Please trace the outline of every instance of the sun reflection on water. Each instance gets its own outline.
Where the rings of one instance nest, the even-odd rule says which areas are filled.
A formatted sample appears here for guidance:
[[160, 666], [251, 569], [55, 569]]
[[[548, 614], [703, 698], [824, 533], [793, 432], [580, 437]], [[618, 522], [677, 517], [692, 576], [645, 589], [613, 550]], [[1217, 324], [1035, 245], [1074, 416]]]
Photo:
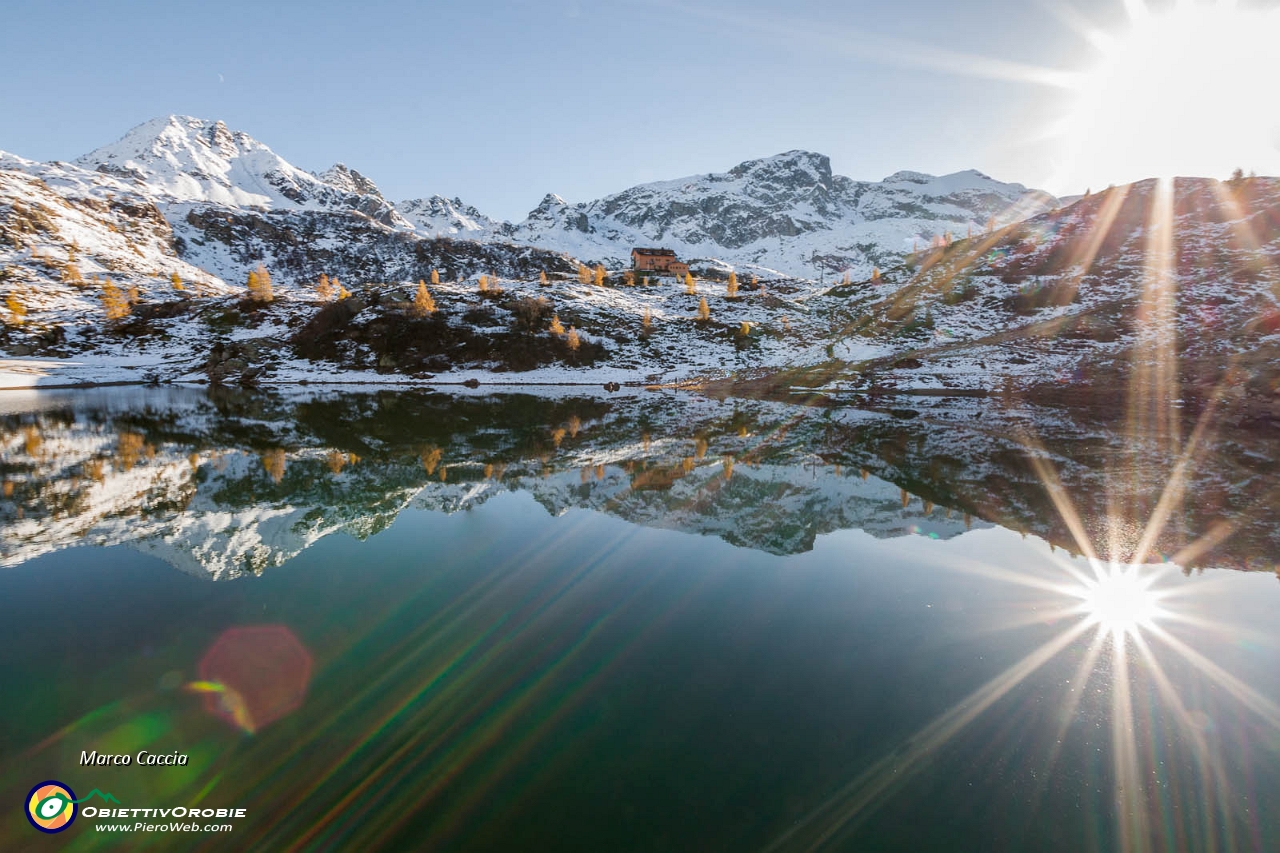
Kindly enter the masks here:
[[1160, 605], [1166, 594], [1152, 587], [1157, 577], [1154, 573], [1143, 574], [1141, 567], [1134, 565], [1122, 565], [1113, 563], [1099, 569], [1096, 578], [1085, 578], [1078, 588], [1071, 590], [1071, 595], [1081, 600], [1075, 611], [1084, 614], [1087, 624], [1099, 626], [1101, 630], [1119, 636], [1136, 635], [1140, 630], [1154, 628], [1158, 620], [1170, 614]]

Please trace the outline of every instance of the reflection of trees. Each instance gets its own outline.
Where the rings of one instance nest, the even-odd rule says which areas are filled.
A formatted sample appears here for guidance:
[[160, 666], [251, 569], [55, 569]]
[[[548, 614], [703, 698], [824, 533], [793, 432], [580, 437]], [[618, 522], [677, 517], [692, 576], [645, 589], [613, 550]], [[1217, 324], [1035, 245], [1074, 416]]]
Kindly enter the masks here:
[[443, 451], [437, 447], [432, 447], [424, 449], [420, 456], [420, 459], [424, 469], [428, 475], [433, 475], [440, 463], [443, 457]]
[[117, 469], [127, 472], [133, 469], [143, 455], [154, 456], [154, 447], [149, 447], [141, 434], [125, 431], [118, 435], [117, 444], [114, 462]]
[[283, 449], [278, 448], [262, 452], [261, 458], [264, 469], [274, 484], [280, 484], [284, 478], [286, 466], [286, 455]]
[[36, 456], [42, 444], [43, 440], [39, 428], [35, 425], [28, 425], [22, 429], [23, 441], [23, 450], [26, 455], [32, 457]]

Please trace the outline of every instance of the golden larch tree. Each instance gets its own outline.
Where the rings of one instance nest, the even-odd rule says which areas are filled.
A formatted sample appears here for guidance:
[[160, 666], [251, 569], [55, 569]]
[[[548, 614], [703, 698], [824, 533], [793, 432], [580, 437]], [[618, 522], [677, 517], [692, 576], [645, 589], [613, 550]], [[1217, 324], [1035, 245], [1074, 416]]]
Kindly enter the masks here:
[[269, 273], [264, 265], [260, 263], [256, 269], [250, 272], [246, 285], [251, 300], [258, 303], [269, 303], [273, 301], [274, 297], [272, 280]]
[[690, 272], [685, 274], [684, 282], [686, 294], [691, 295], [696, 295], [696, 281]]
[[591, 271], [583, 264], [579, 263], [577, 273], [578, 279], [581, 284], [589, 284], [591, 281]]
[[565, 334], [565, 328], [556, 313], [553, 317], [550, 327], [550, 331], [557, 336]]
[[172, 287], [177, 291], [185, 291], [185, 286], [180, 275], [176, 271], [171, 274], [170, 279]]
[[16, 325], [21, 325], [25, 320], [27, 315], [26, 298], [24, 290], [19, 284], [10, 290], [6, 297], [6, 306], [9, 312], [11, 322]]
[[430, 276], [431, 284], [434, 285], [440, 285], [440, 275], [438, 269], [433, 269]]
[[704, 296], [700, 301], [697, 314], [697, 320], [707, 322], [710, 318], [710, 312], [708, 304]]
[[642, 327], [644, 331], [648, 332], [652, 330], [652, 312], [650, 307], [646, 307], [642, 319]]
[[874, 267], [872, 272], [871, 281], [878, 284], [881, 280], [881, 273], [878, 267]]
[[427, 317], [434, 313], [437, 309], [433, 298], [428, 290], [424, 281], [420, 280], [413, 304], [413, 314], [418, 317]]
[[605, 280], [606, 272], [603, 265], [597, 264], [594, 270], [593, 276], [594, 284], [597, 286], [603, 286]]
[[541, 271], [539, 277], [539, 284], [542, 286], [547, 286], [549, 283], [548, 277], [545, 271]]
[[322, 274], [319, 279], [317, 285], [317, 295], [323, 301], [328, 301], [332, 299], [335, 294], [336, 289], [333, 283], [326, 274]]
[[738, 279], [736, 273], [731, 271], [727, 283], [727, 298], [735, 298], [738, 296], [739, 286]]
[[108, 277], [103, 284], [103, 291], [101, 297], [107, 320], [114, 321], [122, 319], [130, 315], [131, 307], [127, 297]]
[[575, 328], [571, 326], [567, 333], [566, 342], [570, 350], [575, 352], [579, 349], [581, 341], [580, 340], [579, 334]]
[[488, 293], [490, 289], [489, 278], [485, 275], [481, 275], [478, 280], [478, 291], [481, 293]]

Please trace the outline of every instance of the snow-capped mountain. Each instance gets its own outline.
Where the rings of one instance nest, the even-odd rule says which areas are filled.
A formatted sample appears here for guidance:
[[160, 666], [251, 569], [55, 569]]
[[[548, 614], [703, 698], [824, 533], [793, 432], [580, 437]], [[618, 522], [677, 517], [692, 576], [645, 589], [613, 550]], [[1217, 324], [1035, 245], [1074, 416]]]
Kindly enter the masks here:
[[902, 171], [880, 182], [864, 182], [833, 174], [828, 156], [804, 151], [794, 151], [742, 163], [727, 172], [645, 184], [590, 202], [570, 205], [556, 195], [547, 195], [525, 220], [501, 235], [505, 239], [557, 249], [579, 257], [618, 266], [628, 264], [630, 249], [638, 245], [661, 245], [691, 259], [714, 258], [736, 265], [777, 270], [794, 277], [819, 278], [849, 272], [856, 278], [868, 277], [874, 268], [894, 265], [912, 251], [950, 233], [956, 237], [1021, 220], [1054, 207], [1057, 201], [1049, 194], [994, 180], [974, 170], [938, 177]]
[[367, 178], [339, 163], [320, 177], [298, 168], [246, 133], [230, 130], [224, 123], [179, 115], [151, 120], [130, 130], [122, 139], [74, 160], [77, 166], [122, 178], [159, 202], [205, 203], [234, 208], [302, 210], [357, 211], [390, 227], [412, 228]]
[[[848, 386], [990, 393], [1011, 382], [1047, 387], [1081, 375], [1120, 375], [1148, 330], [1164, 330], [1207, 378], [1185, 377], [1188, 384], [1209, 389], [1222, 368], [1215, 357], [1247, 358], [1262, 390], [1275, 373], [1257, 354], [1272, 351], [1277, 320], [1275, 224], [1280, 195], [1275, 179], [1179, 179], [1166, 189], [1174, 258], [1161, 258], [1149, 237], [1158, 195], [1153, 181], [1121, 187], [1025, 218], [1055, 201], [1044, 194], [968, 171], [940, 177], [904, 171], [872, 184], [834, 175], [825, 156], [799, 151], [744, 163], [724, 173], [649, 184], [580, 205], [549, 194], [520, 225], [494, 222], [458, 199], [432, 197], [405, 203], [407, 218], [386, 201], [371, 179], [340, 163], [318, 175], [296, 168], [250, 137], [214, 122], [174, 116], [142, 125], [120, 141], [68, 165], [0, 155], [0, 346], [8, 355], [85, 356], [138, 366], [144, 379], [207, 370], [217, 341], [227, 362], [246, 361], [225, 348], [253, 343], [248, 376], [321, 378], [335, 370], [410, 379], [484, 380], [491, 374], [535, 372], [536, 381], [660, 382], [817, 366]], [[601, 286], [576, 280], [577, 259], [623, 265], [635, 244], [668, 245], [688, 259], [713, 258], [739, 268], [741, 289], [731, 292], [724, 276], [705, 275], [690, 293], [669, 281], [645, 283], [614, 268]], [[241, 293], [248, 271], [266, 264], [282, 299], [271, 305], [198, 299]], [[1179, 280], [1165, 318], [1146, 305], [1152, 264], [1165, 266]], [[850, 271], [851, 284], [824, 288], [812, 280], [779, 280], [770, 270]], [[131, 319], [108, 323], [101, 284], [107, 278], [128, 292]], [[342, 307], [320, 305], [315, 282], [325, 273], [358, 297]], [[428, 318], [410, 311], [417, 284], [436, 273], [435, 310]], [[1258, 418], [1280, 412], [1272, 390], [1258, 396]], [[71, 372], [75, 382], [102, 377]]]
[[1046, 193], [995, 180], [974, 170], [939, 177], [903, 170], [879, 182], [864, 182], [833, 174], [828, 156], [805, 151], [794, 151], [741, 163], [726, 173], [702, 175], [641, 185], [594, 201], [572, 204], [549, 192], [521, 223], [494, 220], [461, 200], [436, 196], [399, 202], [398, 210], [422, 232], [476, 240], [508, 242], [550, 249], [614, 268], [628, 267], [633, 246], [660, 245], [720, 270], [726, 267], [771, 276], [820, 279], [844, 274], [865, 279], [875, 268], [896, 265], [911, 252], [949, 234], [958, 237], [1018, 221], [1055, 207], [1058, 201]]
[[[591, 202], [571, 204], [551, 193], [518, 225], [494, 220], [457, 198], [429, 197], [391, 204], [370, 178], [341, 163], [315, 174], [297, 167], [254, 138], [219, 121], [175, 115], [144, 122], [116, 141], [66, 164], [36, 164], [9, 156], [5, 170], [57, 175], [47, 186], [55, 194], [85, 194], [84, 187], [109, 187], [112, 198], [137, 198], [138, 206], [156, 209], [174, 232], [170, 241], [178, 258], [235, 287], [260, 262], [274, 268], [280, 284], [313, 283], [322, 272], [352, 280], [414, 280], [444, 266], [454, 275], [572, 269], [570, 257], [625, 268], [634, 245], [664, 245], [720, 271], [735, 266], [763, 277], [819, 278], [847, 271], [857, 278], [900, 261], [909, 250], [947, 233], [958, 235], [1027, 216], [1054, 203], [1047, 195], [968, 172], [937, 178], [905, 171], [875, 184], [833, 175], [828, 158], [801, 150], [743, 163], [727, 172], [643, 185]], [[466, 242], [469, 248], [453, 251], [439, 236]], [[420, 240], [433, 240], [431, 251], [423, 250]], [[23, 258], [0, 258], [11, 265]]]
[[34, 347], [46, 354], [63, 353], [48, 347], [81, 325], [99, 323], [103, 313], [101, 283], [108, 278], [140, 305], [187, 297], [241, 292], [249, 271], [262, 263], [271, 268], [279, 292], [312, 291], [321, 273], [350, 284], [421, 279], [437, 268], [457, 277], [481, 273], [508, 275], [570, 270], [570, 259], [538, 249], [461, 241], [443, 244], [415, 231], [367, 177], [341, 163], [318, 175], [296, 168], [258, 141], [221, 123], [172, 115], [139, 125], [118, 141], [68, 163], [41, 163], [0, 152], [0, 298], [9, 309], [0, 330], [0, 346], [20, 353]]

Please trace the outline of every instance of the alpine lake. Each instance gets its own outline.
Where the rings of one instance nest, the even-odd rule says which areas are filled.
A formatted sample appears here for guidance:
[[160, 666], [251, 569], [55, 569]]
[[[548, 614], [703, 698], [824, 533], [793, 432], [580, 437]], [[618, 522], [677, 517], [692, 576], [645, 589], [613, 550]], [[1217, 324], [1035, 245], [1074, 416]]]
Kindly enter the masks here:
[[[981, 400], [922, 400], [908, 408], [707, 398], [675, 391], [395, 391], [106, 388], [0, 397], [0, 798], [0, 850], [391, 851], [1263, 851], [1280, 849], [1280, 499], [1280, 438], [1265, 434], [1136, 436], [1122, 425]], [[42, 780], [61, 780], [89, 807], [245, 809], [229, 831], [103, 831], [84, 813], [61, 835], [36, 833], [17, 804]], [[88, 753], [132, 756], [131, 765], [83, 764]], [[140, 766], [137, 755], [184, 756], [184, 764]]]

